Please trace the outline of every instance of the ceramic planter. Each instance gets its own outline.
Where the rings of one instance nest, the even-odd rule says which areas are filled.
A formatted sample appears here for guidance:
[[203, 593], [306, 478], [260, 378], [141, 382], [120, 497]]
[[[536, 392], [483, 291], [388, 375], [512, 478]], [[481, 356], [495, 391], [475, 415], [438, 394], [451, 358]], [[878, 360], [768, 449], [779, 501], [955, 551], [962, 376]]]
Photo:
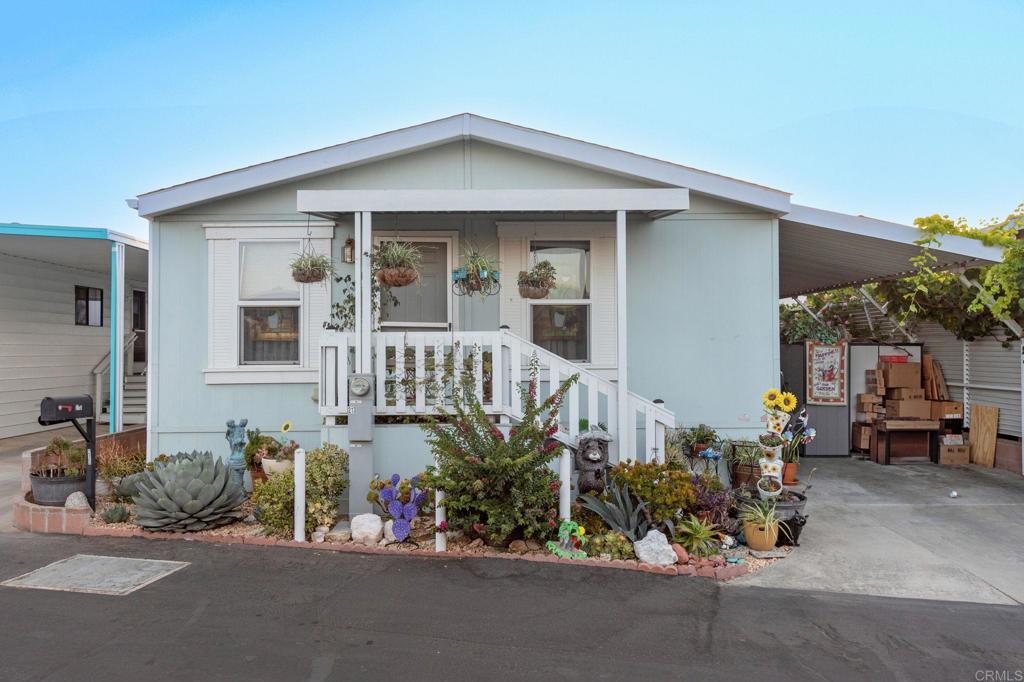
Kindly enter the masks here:
[[418, 280], [419, 274], [416, 269], [409, 267], [397, 267], [395, 268], [381, 268], [375, 274], [378, 281], [382, 284], [392, 288], [398, 288], [406, 286]]
[[762, 448], [765, 458], [772, 460], [776, 460], [781, 459], [781, 453], [784, 445], [779, 445], [772, 447], [762, 446]]
[[799, 463], [797, 462], [785, 462], [783, 466], [783, 485], [795, 485], [800, 482], [797, 478]]
[[783, 488], [780, 481], [778, 490], [774, 491], [770, 491], [766, 490], [759, 484], [757, 486], [757, 491], [761, 500], [770, 500], [777, 497], [781, 494]]
[[290, 471], [294, 468], [294, 462], [291, 460], [278, 460], [267, 458], [263, 458], [261, 462], [264, 472], [268, 475]]
[[78, 477], [43, 477], [32, 474], [30, 478], [31, 489], [34, 502], [39, 505], [46, 506], [63, 507], [68, 497], [75, 492], [86, 492], [86, 480], [84, 476]]
[[781, 434], [789, 422], [791, 417], [788, 413], [782, 412], [776, 412], [769, 415], [767, 422], [768, 430], [777, 434]]
[[778, 523], [777, 521], [766, 527], [748, 522], [743, 523], [744, 537], [749, 548], [758, 551], [768, 551], [774, 549], [778, 538]]

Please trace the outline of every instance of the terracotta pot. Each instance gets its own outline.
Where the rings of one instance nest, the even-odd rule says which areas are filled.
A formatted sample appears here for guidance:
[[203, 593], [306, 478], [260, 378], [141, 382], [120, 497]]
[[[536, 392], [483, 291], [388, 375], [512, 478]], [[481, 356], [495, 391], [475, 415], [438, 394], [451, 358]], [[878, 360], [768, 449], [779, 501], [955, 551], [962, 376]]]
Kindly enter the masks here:
[[786, 462], [783, 466], [783, 485], [794, 485], [800, 482], [797, 478], [797, 476], [799, 465], [797, 462]]
[[267, 481], [267, 476], [262, 467], [257, 465], [250, 469], [250, 475], [253, 481]]
[[543, 287], [523, 286], [519, 286], [519, 292], [521, 297], [527, 299], [543, 299], [548, 297], [550, 290]]
[[751, 549], [759, 551], [768, 551], [774, 549], [778, 538], [778, 523], [777, 521], [766, 527], [747, 522], [742, 525], [747, 546]]
[[281, 473], [292, 470], [294, 466], [294, 462], [291, 460], [276, 460], [268, 458], [263, 458], [261, 462], [262, 467], [266, 475]]
[[691, 456], [696, 457], [710, 446], [706, 443], [696, 443], [691, 446]]
[[293, 281], [301, 283], [315, 283], [323, 281], [328, 276], [325, 270], [318, 269], [304, 270], [292, 270]]
[[403, 287], [413, 283], [418, 279], [419, 274], [416, 269], [408, 267], [400, 267], [398, 268], [383, 268], [377, 271], [375, 275], [379, 282], [389, 287], [396, 288]]
[[755, 484], [760, 475], [759, 465], [743, 464], [735, 464], [731, 472], [731, 483], [733, 488], [737, 488]]

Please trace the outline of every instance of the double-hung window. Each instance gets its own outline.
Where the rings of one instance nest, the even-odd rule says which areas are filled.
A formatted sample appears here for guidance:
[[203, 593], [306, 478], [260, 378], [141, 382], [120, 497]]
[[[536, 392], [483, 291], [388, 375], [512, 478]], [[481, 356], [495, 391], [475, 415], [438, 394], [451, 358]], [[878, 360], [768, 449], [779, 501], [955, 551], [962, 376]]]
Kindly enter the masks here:
[[75, 286], [75, 324], [79, 326], [94, 326], [99, 327], [103, 326], [103, 290], [99, 288], [80, 286]]
[[531, 337], [534, 343], [568, 360], [589, 363], [591, 355], [590, 333], [591, 321], [591, 284], [590, 280], [591, 244], [590, 240], [531, 240], [529, 248], [529, 266], [547, 259], [556, 269], [556, 285], [547, 298], [530, 301], [530, 315]]
[[297, 365], [301, 363], [301, 299], [299, 285], [291, 276], [289, 262], [301, 248], [301, 242], [288, 240], [267, 240], [263, 241], [239, 241], [238, 246], [239, 279], [238, 284], [238, 365]]

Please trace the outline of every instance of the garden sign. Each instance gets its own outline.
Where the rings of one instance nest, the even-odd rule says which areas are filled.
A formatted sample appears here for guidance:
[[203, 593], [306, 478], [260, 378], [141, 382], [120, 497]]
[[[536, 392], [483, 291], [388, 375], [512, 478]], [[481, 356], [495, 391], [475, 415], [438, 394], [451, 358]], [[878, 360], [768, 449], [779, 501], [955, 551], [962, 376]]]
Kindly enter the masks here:
[[830, 344], [806, 341], [806, 403], [814, 405], [845, 405], [847, 401], [847, 348], [845, 342]]

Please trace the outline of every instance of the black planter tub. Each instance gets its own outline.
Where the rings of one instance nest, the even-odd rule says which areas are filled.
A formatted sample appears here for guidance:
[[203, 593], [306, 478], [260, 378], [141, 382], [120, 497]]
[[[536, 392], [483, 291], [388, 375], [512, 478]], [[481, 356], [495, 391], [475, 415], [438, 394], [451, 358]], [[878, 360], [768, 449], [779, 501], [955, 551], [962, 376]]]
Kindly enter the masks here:
[[46, 506], [63, 507], [68, 497], [75, 492], [86, 492], [86, 480], [85, 476], [75, 477], [44, 477], [33, 474], [30, 479], [32, 494], [34, 502], [39, 505]]

